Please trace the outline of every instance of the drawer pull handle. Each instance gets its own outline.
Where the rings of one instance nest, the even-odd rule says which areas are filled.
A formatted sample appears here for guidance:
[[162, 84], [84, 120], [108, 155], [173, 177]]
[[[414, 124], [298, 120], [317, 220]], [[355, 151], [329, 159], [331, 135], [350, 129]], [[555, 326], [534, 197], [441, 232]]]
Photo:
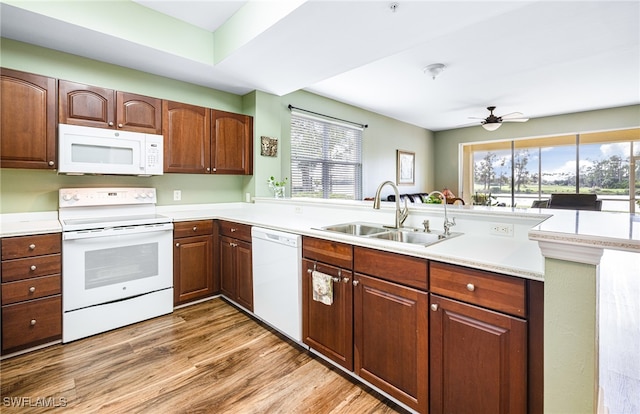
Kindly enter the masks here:
[[34, 271], [37, 269], [36, 265], [31, 265], [30, 268], [33, 272]]
[[36, 325], [36, 319], [32, 319], [30, 322], [31, 327], [32, 326]]
[[30, 244], [29, 247], [30, 250], [35, 250], [36, 246], [35, 244]]
[[29, 292], [32, 293], [34, 293], [36, 290], [36, 288], [32, 286], [32, 287], [29, 288]]
[[197, 231], [197, 226], [194, 226], [193, 229], [194, 232]]
[[475, 285], [470, 283], [466, 285], [467, 290], [471, 292], [475, 291]]
[[437, 311], [439, 306], [437, 305], [439, 304], [431, 304], [431, 306], [430, 306], [432, 311]]

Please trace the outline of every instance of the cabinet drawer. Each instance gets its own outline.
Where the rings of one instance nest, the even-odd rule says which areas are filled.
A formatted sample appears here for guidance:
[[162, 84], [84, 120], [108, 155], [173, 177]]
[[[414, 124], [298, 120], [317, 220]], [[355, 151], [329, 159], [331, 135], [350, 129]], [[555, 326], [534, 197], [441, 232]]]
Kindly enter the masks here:
[[61, 252], [61, 234], [52, 234], [28, 236], [14, 237], [2, 239], [2, 251], [1, 255], [3, 260], [59, 253]]
[[213, 220], [200, 220], [198, 221], [194, 221], [182, 222], [174, 223], [174, 238], [188, 237], [192, 236], [209, 235], [213, 234]]
[[59, 274], [57, 275], [47, 276], [12, 282], [2, 283], [2, 304], [5, 305], [28, 300], [36, 299], [61, 293], [61, 278]]
[[315, 260], [347, 269], [353, 269], [353, 246], [346, 244], [327, 240], [308, 237], [303, 237], [303, 257], [311, 260]]
[[230, 237], [248, 242], [251, 242], [251, 226], [232, 222], [224, 221], [220, 221], [220, 234], [225, 236]]
[[354, 271], [358, 273], [362, 273], [405, 285], [426, 291], [428, 286], [427, 279], [427, 261], [423, 259], [365, 248], [354, 247]]
[[435, 262], [430, 262], [430, 291], [434, 293], [491, 309], [522, 317], [526, 317], [526, 284], [524, 279], [493, 274], [488, 272]]
[[61, 273], [61, 254], [50, 255], [2, 261], [2, 282], [8, 282], [37, 277]]
[[2, 347], [3, 351], [8, 350], [22, 346], [33, 345], [47, 341], [56, 339], [61, 336], [61, 296], [57, 296], [29, 301], [10, 305], [2, 306]]

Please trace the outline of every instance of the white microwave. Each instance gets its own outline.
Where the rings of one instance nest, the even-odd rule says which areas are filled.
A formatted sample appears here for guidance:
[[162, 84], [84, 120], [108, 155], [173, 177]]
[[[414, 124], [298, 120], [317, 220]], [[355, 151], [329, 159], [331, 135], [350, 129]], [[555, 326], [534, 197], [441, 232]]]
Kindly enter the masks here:
[[163, 135], [158, 135], [64, 124], [58, 124], [58, 172], [71, 175], [92, 174], [110, 174], [147, 176], [163, 174]]

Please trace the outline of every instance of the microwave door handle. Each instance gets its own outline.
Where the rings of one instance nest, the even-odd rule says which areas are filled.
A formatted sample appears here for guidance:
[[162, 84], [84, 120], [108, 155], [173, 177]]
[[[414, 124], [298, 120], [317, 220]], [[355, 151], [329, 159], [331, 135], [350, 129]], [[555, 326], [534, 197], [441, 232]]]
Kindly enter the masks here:
[[143, 141], [143, 143], [141, 147], [140, 156], [140, 167], [139, 167], [143, 172], [146, 171], [145, 155], [147, 150], [146, 146], [146, 142]]

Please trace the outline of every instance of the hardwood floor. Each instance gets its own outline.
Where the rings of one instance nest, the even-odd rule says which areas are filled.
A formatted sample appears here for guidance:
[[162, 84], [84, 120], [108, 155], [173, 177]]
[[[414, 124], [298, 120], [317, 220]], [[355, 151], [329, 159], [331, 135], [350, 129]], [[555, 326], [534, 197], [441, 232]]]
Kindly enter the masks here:
[[171, 314], [63, 345], [57, 345], [1, 361], [1, 409], [3, 413], [39, 413], [53, 411], [92, 413], [193, 413], [407, 413], [402, 408], [352, 379], [309, 352], [287, 341], [270, 329], [252, 319], [219, 298], [176, 310]]

